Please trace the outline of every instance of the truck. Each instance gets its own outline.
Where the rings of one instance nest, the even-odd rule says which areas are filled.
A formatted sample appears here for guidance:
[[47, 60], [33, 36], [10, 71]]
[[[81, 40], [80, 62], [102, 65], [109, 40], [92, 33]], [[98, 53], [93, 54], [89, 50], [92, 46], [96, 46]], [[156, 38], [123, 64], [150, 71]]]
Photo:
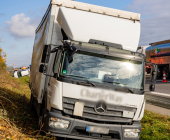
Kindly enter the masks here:
[[[163, 76], [163, 71], [165, 72], [166, 78], [169, 78], [170, 76], [170, 40], [163, 40], [165, 41], [153, 42], [155, 43], [150, 43], [150, 45], [146, 50], [146, 61], [154, 63], [158, 65], [157, 77], [160, 78]], [[147, 69], [148, 73], [150, 72], [151, 68], [152, 67], [148, 67]]]
[[[141, 131], [141, 126], [140, 122], [144, 114], [145, 102], [144, 96], [145, 80], [145, 55], [136, 52], [139, 40], [140, 32], [140, 14], [123, 11], [69, 0], [51, 0], [50, 4], [42, 20], [36, 30], [34, 45], [33, 49], [30, 79], [31, 101], [30, 99], [31, 106], [35, 108], [39, 119], [38, 124], [39, 129], [51, 135], [63, 138], [82, 139], [87, 140], [98, 139], [135, 140], [139, 139]], [[154, 90], [156, 65], [152, 65], [150, 90]]]

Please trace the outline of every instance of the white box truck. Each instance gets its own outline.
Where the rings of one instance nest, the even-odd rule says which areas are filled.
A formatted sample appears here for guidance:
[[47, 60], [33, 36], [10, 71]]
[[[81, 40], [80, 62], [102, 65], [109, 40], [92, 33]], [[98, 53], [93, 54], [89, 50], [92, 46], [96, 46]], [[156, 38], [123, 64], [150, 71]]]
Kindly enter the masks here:
[[[140, 122], [144, 113], [145, 103], [144, 98], [145, 74], [145, 56], [136, 52], [140, 34], [140, 16], [139, 14], [102, 7], [68, 0], [52, 0], [41, 22], [36, 31], [32, 57], [32, 63], [30, 79], [31, 99], [31, 103], [36, 109], [39, 119], [38, 126], [49, 134], [65, 138], [82, 139], [116, 139], [120, 140], [139, 139], [141, 130], [141, 126]], [[151, 91], [154, 86], [154, 75], [156, 67], [152, 67], [153, 75], [151, 75]]]

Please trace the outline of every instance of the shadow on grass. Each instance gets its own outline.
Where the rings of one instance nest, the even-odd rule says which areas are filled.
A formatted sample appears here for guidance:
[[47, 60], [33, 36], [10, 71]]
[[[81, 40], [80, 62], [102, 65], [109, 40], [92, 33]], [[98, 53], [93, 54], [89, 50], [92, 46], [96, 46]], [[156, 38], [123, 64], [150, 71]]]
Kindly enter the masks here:
[[[5, 117], [9, 118], [9, 119], [22, 133], [27, 134], [30, 132], [34, 131], [38, 129], [37, 126], [38, 118], [36, 114], [35, 110], [31, 110], [30, 108], [30, 104], [29, 103], [30, 99], [25, 96], [13, 91], [4, 88], [0, 88], [0, 91], [1, 95], [2, 96], [8, 99], [17, 106], [17, 108], [13, 105], [7, 100], [3, 98], [0, 98], [0, 101], [3, 105], [6, 111], [7, 115]], [[1, 91], [5, 91], [3, 92], [1, 92]]]
[[[35, 138], [39, 140], [56, 140], [56, 137], [50, 136], [43, 136], [39, 135], [40, 133], [38, 129], [38, 117], [36, 113], [35, 109], [30, 108], [30, 98], [26, 97], [25, 94], [23, 95], [20, 94], [11, 90], [5, 88], [1, 88], [0, 86], [0, 96], [4, 97], [2, 98], [0, 98], [0, 101], [3, 105], [3, 107], [0, 103], [0, 108], [3, 108], [4, 105], [4, 107], [6, 114], [3, 118], [7, 119], [8, 120], [9, 118], [10, 124], [12, 121], [13, 126], [15, 126], [19, 132], [23, 135], [25, 135], [25, 138], [21, 137], [22, 136], [17, 136], [17, 139], [26, 139]], [[10, 101], [6, 100], [9, 99]], [[9, 102], [11, 101], [12, 103]]]

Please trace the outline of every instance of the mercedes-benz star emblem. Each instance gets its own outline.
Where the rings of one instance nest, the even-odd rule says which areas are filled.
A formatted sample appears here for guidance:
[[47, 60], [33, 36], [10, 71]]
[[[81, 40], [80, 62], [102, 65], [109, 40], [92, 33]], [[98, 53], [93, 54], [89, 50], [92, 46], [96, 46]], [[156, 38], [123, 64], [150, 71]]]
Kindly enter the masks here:
[[101, 101], [97, 103], [95, 107], [95, 111], [100, 114], [102, 114], [106, 112], [107, 108], [107, 107], [106, 103], [105, 103]]

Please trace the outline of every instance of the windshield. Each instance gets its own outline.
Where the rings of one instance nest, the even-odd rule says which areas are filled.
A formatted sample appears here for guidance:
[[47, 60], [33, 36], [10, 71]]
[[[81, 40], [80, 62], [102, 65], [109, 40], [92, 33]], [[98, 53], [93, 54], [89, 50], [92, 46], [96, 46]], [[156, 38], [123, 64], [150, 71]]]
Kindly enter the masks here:
[[73, 60], [70, 64], [68, 61], [68, 58], [66, 54], [64, 55], [63, 62], [61, 70], [61, 75], [63, 76], [67, 76], [78, 77], [84, 79], [85, 77], [89, 81], [102, 84], [106, 84], [111, 86], [115, 85], [129, 87], [127, 88], [139, 89], [143, 90], [143, 63], [139, 61], [130, 60], [126, 59], [109, 56], [102, 55], [84, 52], [80, 52], [75, 54], [74, 53]]

